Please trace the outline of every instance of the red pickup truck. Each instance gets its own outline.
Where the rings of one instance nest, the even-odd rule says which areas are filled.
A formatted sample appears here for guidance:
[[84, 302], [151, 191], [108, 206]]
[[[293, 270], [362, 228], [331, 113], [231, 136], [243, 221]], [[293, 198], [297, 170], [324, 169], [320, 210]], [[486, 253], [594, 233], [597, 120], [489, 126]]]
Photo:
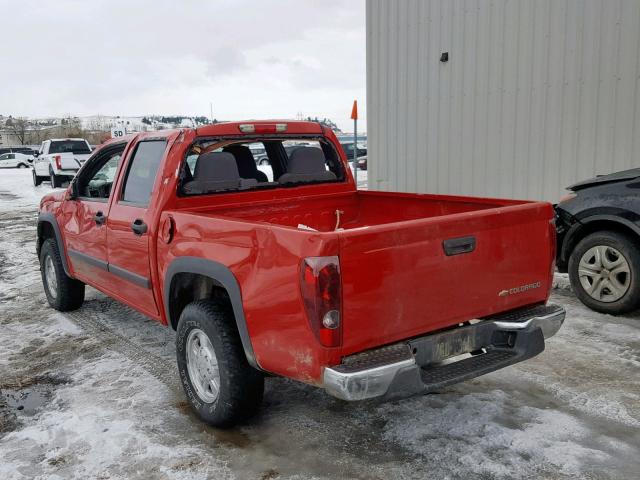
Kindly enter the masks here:
[[[142, 133], [106, 142], [90, 156], [66, 190], [44, 196], [39, 207], [37, 246], [46, 296], [52, 307], [65, 312], [83, 305], [85, 283], [176, 330], [178, 370], [189, 402], [204, 422], [226, 427], [254, 413], [261, 402], [265, 375], [278, 375], [325, 388], [328, 393], [345, 400], [388, 398], [435, 390], [535, 356], [564, 321], [564, 309], [547, 303], [554, 269], [555, 235], [553, 207], [549, 203], [357, 190], [347, 160], [333, 132], [316, 122], [253, 121], [216, 124], [194, 129]], [[265, 149], [268, 165], [257, 167], [251, 151], [257, 146]]]

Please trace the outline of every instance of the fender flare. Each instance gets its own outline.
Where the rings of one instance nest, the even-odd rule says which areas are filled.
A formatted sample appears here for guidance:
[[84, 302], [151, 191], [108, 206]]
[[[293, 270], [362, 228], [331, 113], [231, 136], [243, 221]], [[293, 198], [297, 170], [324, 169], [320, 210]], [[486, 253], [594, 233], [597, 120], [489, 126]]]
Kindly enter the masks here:
[[614, 215], [600, 214], [586, 217], [578, 220], [567, 232], [562, 246], [561, 257], [563, 261], [568, 261], [568, 257], [571, 252], [569, 246], [574, 244], [576, 235], [579, 235], [582, 230], [594, 222], [603, 221], [617, 224], [627, 228], [635, 233], [640, 238], [640, 226], [630, 220], [620, 216]]
[[46, 223], [50, 224], [54, 232], [56, 242], [58, 246], [58, 250], [60, 253], [63, 266], [66, 275], [72, 278], [68, 264], [66, 250], [56, 218], [53, 213], [47, 212], [40, 212], [38, 218], [37, 238], [38, 244], [37, 252], [39, 256], [40, 251], [39, 247], [40, 243], [40, 226], [42, 223]]
[[245, 354], [248, 362], [252, 367], [260, 369], [256, 359], [247, 326], [243, 307], [240, 287], [236, 278], [229, 268], [218, 262], [197, 257], [184, 256], [174, 259], [167, 269], [164, 281], [163, 302], [167, 319], [171, 325], [169, 298], [172, 281], [174, 276], [180, 273], [189, 273], [202, 275], [210, 278], [220, 284], [227, 291], [232, 307], [237, 327]]

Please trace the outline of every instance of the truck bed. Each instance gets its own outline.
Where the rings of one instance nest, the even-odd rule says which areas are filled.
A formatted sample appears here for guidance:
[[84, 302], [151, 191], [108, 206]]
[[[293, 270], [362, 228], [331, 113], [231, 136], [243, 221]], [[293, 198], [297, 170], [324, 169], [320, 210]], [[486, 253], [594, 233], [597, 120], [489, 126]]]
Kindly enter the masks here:
[[196, 213], [203, 215], [231, 218], [241, 220], [264, 223], [297, 229], [302, 224], [319, 232], [332, 232], [336, 230], [337, 216], [336, 211], [340, 211], [340, 221], [337, 228], [345, 230], [453, 215], [503, 207], [531, 203], [522, 201], [488, 199], [448, 196], [410, 194], [387, 192], [360, 191], [340, 195], [304, 197], [294, 201], [288, 200], [281, 202], [268, 202], [264, 206], [253, 204], [228, 208], [224, 206], [201, 210]]
[[[295, 245], [312, 245], [321, 242], [337, 244], [339, 251], [343, 288], [343, 356], [452, 326], [462, 322], [546, 301], [552, 276], [549, 266], [552, 258], [553, 210], [548, 203], [432, 195], [359, 191], [336, 195], [307, 197], [279, 202], [200, 209], [190, 212], [213, 219], [255, 224], [279, 230], [282, 237], [287, 231], [298, 240]], [[473, 251], [449, 254], [445, 250], [445, 241], [473, 238]], [[337, 231], [337, 210], [342, 211]]]

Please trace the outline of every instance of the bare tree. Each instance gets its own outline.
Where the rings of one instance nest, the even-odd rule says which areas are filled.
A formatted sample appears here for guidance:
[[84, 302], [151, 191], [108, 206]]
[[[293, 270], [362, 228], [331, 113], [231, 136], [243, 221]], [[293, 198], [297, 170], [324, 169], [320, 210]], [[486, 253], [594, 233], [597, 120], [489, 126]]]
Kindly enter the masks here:
[[5, 124], [6, 128], [12, 136], [13, 136], [19, 141], [21, 145], [25, 145], [25, 139], [27, 135], [28, 126], [28, 122], [26, 118], [22, 117], [16, 118], [9, 118]]

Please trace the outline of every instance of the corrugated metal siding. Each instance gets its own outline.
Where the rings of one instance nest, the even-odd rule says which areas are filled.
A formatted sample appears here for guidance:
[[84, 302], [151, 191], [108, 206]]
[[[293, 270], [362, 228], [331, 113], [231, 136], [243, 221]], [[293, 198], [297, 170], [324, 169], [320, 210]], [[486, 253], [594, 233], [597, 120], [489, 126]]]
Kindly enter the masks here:
[[[640, 0], [367, 0], [367, 87], [369, 188], [376, 189], [557, 200], [568, 184], [591, 176], [640, 166]], [[449, 63], [440, 63], [441, 52], [449, 52]]]

